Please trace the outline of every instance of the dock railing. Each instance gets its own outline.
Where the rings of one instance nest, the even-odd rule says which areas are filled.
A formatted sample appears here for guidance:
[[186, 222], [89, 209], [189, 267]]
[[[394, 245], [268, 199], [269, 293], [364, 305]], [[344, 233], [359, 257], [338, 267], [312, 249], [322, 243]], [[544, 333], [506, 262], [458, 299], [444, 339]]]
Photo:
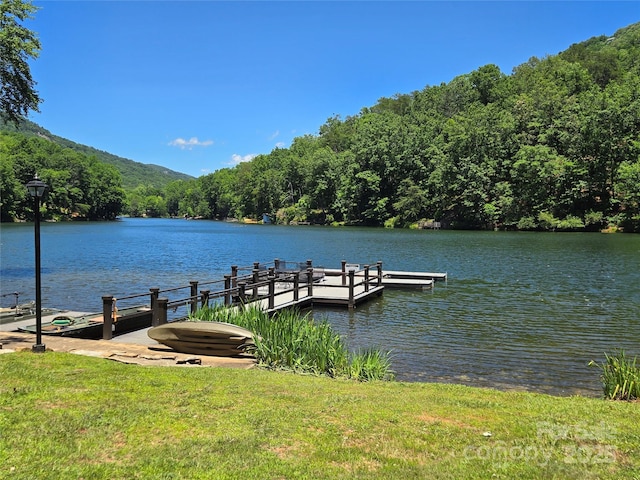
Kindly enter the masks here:
[[382, 261], [377, 261], [373, 269], [369, 264], [362, 265], [353, 263], [349, 263], [343, 259], [340, 270], [325, 270], [326, 277], [340, 277], [340, 282], [330, 282], [332, 287], [348, 289], [347, 300], [347, 307], [354, 308], [358, 299], [358, 291], [362, 294], [366, 294], [373, 288], [377, 288], [382, 286]]
[[347, 279], [351, 271], [355, 274], [362, 272], [365, 278], [365, 287], [368, 291], [368, 287], [374, 285], [379, 287], [382, 283], [382, 262], [378, 260], [375, 264], [375, 274], [371, 275], [371, 264], [365, 264], [362, 268], [359, 264], [351, 263], [347, 263], [347, 260], [341, 260], [341, 268], [340, 272], [330, 271], [325, 272], [328, 275], [340, 275], [342, 279], [342, 285], [347, 285]]
[[[108, 295], [102, 296], [103, 308], [103, 339], [108, 340], [112, 339], [114, 326], [118, 319], [117, 313], [119, 308], [122, 309], [122, 303], [129, 303], [130, 300], [147, 297], [150, 294], [133, 294], [135, 295], [123, 296], [117, 298], [112, 295]], [[149, 309], [153, 311], [153, 297], [150, 298], [149, 305]], [[142, 310], [139, 314], [148, 314], [148, 310]], [[116, 307], [118, 302], [120, 302], [120, 307]]]
[[[118, 302], [142, 298], [148, 299], [148, 305], [152, 312], [151, 326], [156, 326], [181, 319], [196, 312], [199, 307], [206, 307], [215, 304], [231, 307], [255, 303], [272, 312], [277, 309], [292, 306], [311, 306], [314, 298], [314, 286], [319, 290], [326, 287], [347, 289], [346, 302], [349, 308], [355, 307], [359, 296], [358, 290], [368, 292], [371, 287], [380, 287], [382, 276], [382, 262], [376, 262], [376, 273], [372, 274], [370, 265], [349, 264], [345, 261], [342, 262], [342, 270], [338, 273], [343, 279], [338, 282], [325, 282], [325, 277], [336, 276], [336, 272], [313, 266], [311, 260], [304, 262], [287, 262], [277, 259], [271, 264], [261, 264], [257, 262], [248, 267], [231, 266], [231, 275], [226, 275], [221, 279], [203, 282], [191, 281], [186, 285], [164, 289], [153, 287], [146, 293], [131, 295], [117, 298]], [[113, 337], [115, 297], [111, 295], [102, 296], [103, 304], [103, 339], [109, 340]], [[178, 308], [187, 306], [187, 314], [177, 314]]]

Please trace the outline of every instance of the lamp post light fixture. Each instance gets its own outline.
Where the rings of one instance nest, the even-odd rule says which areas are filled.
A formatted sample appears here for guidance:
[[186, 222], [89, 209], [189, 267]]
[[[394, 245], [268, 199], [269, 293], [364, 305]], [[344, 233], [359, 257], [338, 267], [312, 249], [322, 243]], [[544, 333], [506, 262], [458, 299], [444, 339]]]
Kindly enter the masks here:
[[35, 236], [35, 252], [36, 306], [36, 344], [32, 346], [32, 351], [39, 353], [44, 352], [46, 348], [42, 341], [42, 316], [41, 293], [41, 274], [40, 251], [40, 204], [48, 186], [47, 184], [40, 180], [36, 174], [32, 180], [25, 185], [29, 193], [34, 199], [35, 227], [34, 226]]

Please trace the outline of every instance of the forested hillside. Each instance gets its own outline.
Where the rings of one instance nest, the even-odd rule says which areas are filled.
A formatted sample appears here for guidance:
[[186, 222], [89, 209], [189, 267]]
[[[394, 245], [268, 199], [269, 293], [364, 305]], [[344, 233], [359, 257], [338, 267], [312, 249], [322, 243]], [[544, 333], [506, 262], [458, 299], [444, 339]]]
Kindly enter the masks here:
[[132, 203], [138, 205], [141, 192], [144, 196], [143, 204], [153, 215], [157, 212], [154, 208], [167, 184], [180, 180], [188, 180], [194, 177], [156, 165], [144, 164], [123, 158], [59, 137], [30, 121], [23, 121], [17, 126], [11, 123], [4, 123], [0, 119], [0, 222], [13, 221], [17, 219], [30, 219], [34, 213], [24, 185], [37, 173], [50, 187], [48, 196], [44, 204], [43, 215], [45, 219], [65, 220], [72, 219], [87, 219], [96, 220], [113, 219], [129, 210]]
[[123, 211], [125, 204], [125, 193], [123, 189], [120, 172], [113, 166], [45, 139], [21, 134], [0, 132], [0, 221], [33, 218], [33, 203], [26, 190], [25, 185], [36, 172], [49, 187], [48, 193], [43, 205], [42, 212], [43, 219], [66, 220], [73, 219], [112, 220]]
[[[52, 217], [100, 217], [99, 209], [83, 207], [88, 200], [79, 195], [106, 188], [82, 185], [76, 173], [89, 171], [90, 182], [108, 175], [113, 182], [111, 218], [120, 202], [120, 212], [136, 216], [197, 216], [207, 218], [260, 218], [266, 213], [279, 223], [301, 222], [399, 227], [425, 226], [436, 220], [446, 228], [480, 228], [542, 230], [596, 230], [606, 228], [640, 232], [640, 24], [633, 24], [608, 37], [600, 36], [572, 46], [557, 55], [531, 59], [507, 74], [494, 65], [486, 65], [445, 83], [383, 99], [348, 118], [333, 117], [320, 127], [318, 134], [295, 138], [290, 148], [280, 148], [247, 162], [195, 179], [179, 179], [161, 188], [150, 183], [146, 174], [140, 185], [129, 191], [125, 207], [117, 171], [99, 162], [94, 150], [89, 157], [39, 137], [26, 138], [10, 134], [0, 135], [0, 156], [2, 172], [2, 220], [29, 216], [23, 185], [35, 169], [54, 188], [46, 206]], [[33, 153], [51, 149], [46, 155]]]
[[637, 230], [640, 218], [640, 23], [619, 30], [613, 37], [597, 37], [570, 47], [559, 55], [530, 59], [508, 75], [489, 64], [442, 84], [381, 100], [350, 118], [329, 118], [316, 135], [296, 138], [289, 149], [278, 149], [230, 169], [221, 170], [190, 182], [179, 182], [168, 186], [164, 197], [169, 214], [224, 218], [261, 217], [264, 212], [281, 222], [312, 222], [399, 226], [424, 225], [435, 219], [450, 228], [560, 229], [573, 230], [623, 227], [627, 231]]
[[11, 123], [4, 122], [0, 118], [0, 131], [19, 133], [29, 136], [35, 136], [49, 140], [57, 144], [88, 156], [92, 156], [102, 162], [115, 166], [122, 175], [122, 186], [127, 190], [143, 185], [158, 188], [162, 188], [172, 181], [193, 179], [190, 175], [174, 171], [158, 165], [146, 164], [123, 158], [89, 146], [79, 144], [72, 141], [53, 134], [35, 123], [25, 120], [17, 127]]

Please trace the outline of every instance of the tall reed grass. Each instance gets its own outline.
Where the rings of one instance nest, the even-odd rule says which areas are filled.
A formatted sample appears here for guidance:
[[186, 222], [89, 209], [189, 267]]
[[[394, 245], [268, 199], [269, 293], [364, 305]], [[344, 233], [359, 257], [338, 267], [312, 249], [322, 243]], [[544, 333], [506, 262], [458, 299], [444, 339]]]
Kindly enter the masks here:
[[288, 309], [277, 312], [272, 316], [252, 305], [242, 309], [233, 309], [218, 305], [213, 307], [203, 307], [190, 317], [191, 320], [225, 322], [240, 326], [254, 333], [254, 346], [250, 347], [250, 352], [255, 355], [260, 365], [275, 369], [288, 369], [298, 372], [326, 375], [333, 377], [347, 377], [361, 381], [380, 380], [389, 380], [393, 378], [389, 353], [372, 348], [350, 353], [341, 338], [326, 320], [318, 323], [296, 310]]
[[592, 361], [588, 364], [600, 368], [604, 394], [605, 398], [613, 400], [632, 400], [640, 398], [640, 367], [637, 366], [637, 356], [632, 359], [628, 358], [623, 350], [619, 350], [612, 355], [605, 354], [605, 362], [600, 364], [594, 361]]

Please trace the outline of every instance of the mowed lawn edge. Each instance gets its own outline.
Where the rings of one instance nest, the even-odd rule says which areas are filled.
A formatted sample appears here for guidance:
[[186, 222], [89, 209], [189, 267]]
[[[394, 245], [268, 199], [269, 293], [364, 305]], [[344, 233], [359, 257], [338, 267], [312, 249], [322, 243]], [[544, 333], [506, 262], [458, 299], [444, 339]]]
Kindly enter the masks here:
[[191, 367], [146, 367], [69, 354], [20, 352], [0, 355], [0, 478], [183, 479], [404, 478], [640, 478], [640, 403], [481, 389], [449, 384], [386, 382], [359, 382], [260, 369], [245, 370]]

